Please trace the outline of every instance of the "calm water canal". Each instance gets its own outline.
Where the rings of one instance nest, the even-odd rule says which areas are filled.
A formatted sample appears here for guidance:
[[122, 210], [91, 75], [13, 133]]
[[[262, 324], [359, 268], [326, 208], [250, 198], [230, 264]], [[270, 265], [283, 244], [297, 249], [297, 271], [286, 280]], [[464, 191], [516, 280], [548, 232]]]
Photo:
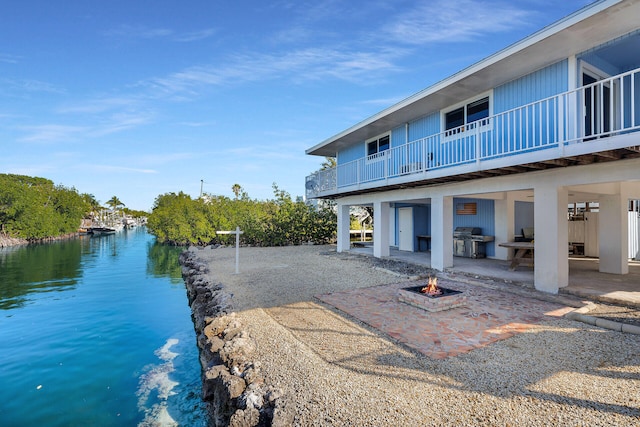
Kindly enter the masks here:
[[104, 237], [86, 237], [64, 242], [0, 250], [0, 426], [130, 426], [163, 425], [206, 426], [204, 409], [200, 401], [200, 371], [194, 331], [178, 261], [180, 249], [157, 245], [143, 227]]

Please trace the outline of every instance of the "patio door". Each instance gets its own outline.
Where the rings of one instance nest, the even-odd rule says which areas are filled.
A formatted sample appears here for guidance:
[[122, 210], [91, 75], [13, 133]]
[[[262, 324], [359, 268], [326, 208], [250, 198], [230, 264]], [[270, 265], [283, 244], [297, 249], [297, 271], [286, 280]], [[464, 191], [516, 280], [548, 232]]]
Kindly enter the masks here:
[[413, 218], [413, 208], [409, 207], [404, 208], [399, 208], [398, 211], [399, 240], [398, 245], [398, 249], [404, 251], [414, 251]]
[[612, 97], [615, 96], [615, 87], [611, 87], [614, 83], [610, 80], [606, 80], [608, 77], [604, 72], [597, 71], [591, 67], [584, 66], [582, 74], [582, 86], [585, 87], [583, 92], [584, 124], [583, 134], [586, 140], [590, 140], [599, 137], [608, 137], [612, 129], [612, 124], [615, 117], [615, 109], [612, 110], [612, 105], [618, 105]]

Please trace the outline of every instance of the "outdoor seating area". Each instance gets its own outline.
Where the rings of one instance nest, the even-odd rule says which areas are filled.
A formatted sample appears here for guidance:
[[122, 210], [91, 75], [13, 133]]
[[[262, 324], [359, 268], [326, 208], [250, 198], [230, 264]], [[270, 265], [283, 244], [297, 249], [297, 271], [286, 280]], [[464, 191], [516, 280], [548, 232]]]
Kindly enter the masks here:
[[399, 301], [397, 297], [398, 290], [416, 282], [406, 282], [338, 292], [316, 296], [322, 301], [340, 310], [381, 331], [400, 342], [434, 359], [441, 359], [465, 353], [470, 351], [533, 329], [546, 318], [560, 317], [574, 309], [556, 303], [543, 301], [493, 289], [470, 285], [460, 281], [444, 280], [445, 286], [462, 291], [467, 295], [466, 305], [449, 310], [433, 313]]
[[[640, 306], [640, 261], [628, 261], [629, 273], [625, 275], [614, 275], [599, 272], [599, 258], [579, 257], [569, 257], [569, 286], [560, 289], [560, 293], [570, 294], [587, 297], [597, 300], [635, 306]], [[454, 266], [446, 271], [485, 278], [492, 278], [498, 281], [516, 284], [533, 289], [534, 285], [534, 272], [533, 267], [521, 265], [515, 270], [510, 269], [511, 261], [499, 260], [486, 258], [482, 259], [475, 259], [456, 257], [454, 261]], [[429, 267], [431, 266], [430, 252], [408, 252], [391, 249], [389, 258]], [[373, 248], [352, 248], [350, 252], [363, 255], [373, 256]]]

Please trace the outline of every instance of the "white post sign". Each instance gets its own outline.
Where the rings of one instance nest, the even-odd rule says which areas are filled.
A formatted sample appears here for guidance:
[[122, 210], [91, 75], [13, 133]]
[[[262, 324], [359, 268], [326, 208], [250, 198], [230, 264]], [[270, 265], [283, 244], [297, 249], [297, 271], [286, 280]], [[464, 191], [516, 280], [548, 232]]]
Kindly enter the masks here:
[[239, 240], [241, 234], [243, 234], [243, 233], [238, 226], [235, 231], [217, 231], [216, 234], [226, 235], [231, 234], [235, 234], [236, 246], [236, 257], [235, 270], [235, 274], [239, 274]]

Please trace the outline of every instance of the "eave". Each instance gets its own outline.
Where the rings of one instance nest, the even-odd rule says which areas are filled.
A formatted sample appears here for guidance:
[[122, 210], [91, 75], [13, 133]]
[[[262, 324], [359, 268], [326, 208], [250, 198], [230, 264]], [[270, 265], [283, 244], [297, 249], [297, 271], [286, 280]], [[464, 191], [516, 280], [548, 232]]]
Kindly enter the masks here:
[[621, 36], [637, 29], [640, 12], [640, 1], [609, 0], [596, 2], [510, 46], [374, 115], [307, 150], [306, 154], [333, 157], [342, 149], [426, 115], [437, 111], [513, 80]]

